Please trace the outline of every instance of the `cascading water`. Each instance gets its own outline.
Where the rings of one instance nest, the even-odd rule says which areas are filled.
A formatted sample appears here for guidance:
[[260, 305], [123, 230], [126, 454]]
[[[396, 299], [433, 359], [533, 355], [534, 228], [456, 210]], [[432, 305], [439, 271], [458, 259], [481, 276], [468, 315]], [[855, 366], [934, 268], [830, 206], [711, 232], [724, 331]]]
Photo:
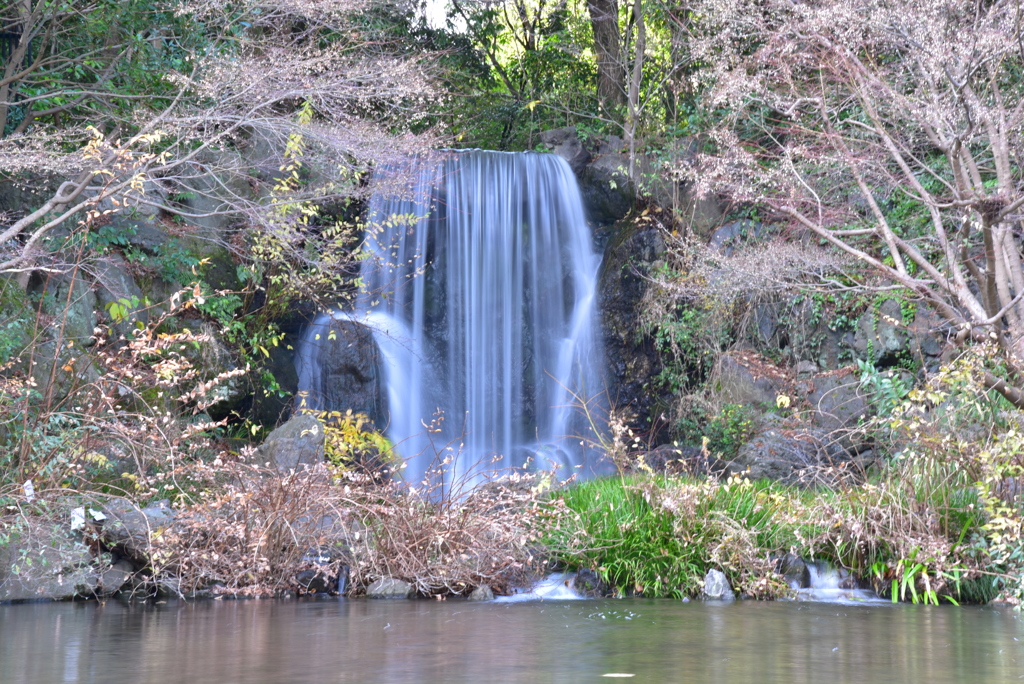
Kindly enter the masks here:
[[[476, 152], [446, 153], [412, 163], [412, 186], [399, 193], [379, 193], [371, 199], [367, 245], [370, 256], [360, 270], [365, 287], [352, 312], [321, 316], [307, 331], [297, 356], [301, 392], [307, 392], [313, 408], [334, 409], [317, 403], [320, 378], [312, 345], [328, 336], [328, 328], [341, 318], [371, 326], [382, 355], [389, 413], [386, 432], [407, 464], [403, 478], [413, 484], [442, 470], [444, 481], [472, 479], [485, 471], [522, 467], [528, 460], [543, 468], [553, 465], [592, 471], [602, 466], [592, 448], [599, 428], [580, 407], [581, 400], [593, 401], [603, 390], [603, 360], [597, 330], [595, 298], [599, 257], [595, 254], [575, 178], [566, 162], [553, 154]], [[601, 415], [592, 404], [589, 416]]]

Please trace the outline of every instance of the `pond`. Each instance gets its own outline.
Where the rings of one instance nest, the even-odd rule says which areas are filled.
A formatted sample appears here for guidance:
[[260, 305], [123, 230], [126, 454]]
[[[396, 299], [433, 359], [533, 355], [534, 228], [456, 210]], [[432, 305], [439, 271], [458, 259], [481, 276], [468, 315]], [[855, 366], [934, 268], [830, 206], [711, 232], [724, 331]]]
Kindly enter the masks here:
[[131, 605], [115, 602], [0, 605], [0, 682], [11, 684], [95, 683], [99, 684], [401, 682], [594, 682], [620, 678], [651, 682], [798, 683], [965, 682], [991, 684], [1024, 681], [1024, 623], [1011, 609], [984, 607], [928, 607], [874, 603], [859, 605], [800, 602], [683, 603], [665, 600], [564, 600], [476, 603], [461, 601], [387, 601], [333, 599], [327, 600], [224, 600]]

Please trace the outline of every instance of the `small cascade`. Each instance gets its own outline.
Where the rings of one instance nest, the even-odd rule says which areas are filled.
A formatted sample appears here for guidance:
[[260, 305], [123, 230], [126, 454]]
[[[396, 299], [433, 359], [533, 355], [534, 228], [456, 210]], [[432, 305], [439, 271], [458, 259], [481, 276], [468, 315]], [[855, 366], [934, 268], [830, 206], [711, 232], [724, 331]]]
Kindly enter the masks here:
[[494, 599], [498, 602], [516, 602], [549, 600], [547, 601], [566, 600], [581, 600], [585, 598], [574, 590], [571, 585], [572, 573], [552, 573], [529, 588], [519, 590], [508, 596], [500, 596]]
[[595, 253], [575, 178], [565, 161], [548, 153], [450, 152], [410, 162], [410, 168], [380, 172], [413, 178], [408, 187], [371, 198], [366, 249], [370, 256], [360, 268], [364, 288], [353, 311], [324, 314], [307, 331], [297, 355], [300, 393], [305, 391], [309, 408], [337, 409], [319, 399], [330, 394], [311, 346], [322, 343], [338, 320], [368, 325], [380, 350], [387, 405], [387, 435], [407, 464], [402, 477], [408, 482], [470, 482], [489, 472], [529, 465], [540, 468], [560, 467], [565, 477], [578, 469], [588, 474], [603, 467], [594, 445], [601, 411], [594, 402], [589, 416], [579, 407], [583, 399], [592, 402], [603, 390], [603, 357], [597, 329], [596, 295], [599, 258]]
[[854, 578], [846, 572], [835, 568], [823, 561], [807, 562], [810, 580], [809, 586], [805, 588], [795, 587], [797, 600], [837, 603], [883, 602], [874, 591], [859, 588]]

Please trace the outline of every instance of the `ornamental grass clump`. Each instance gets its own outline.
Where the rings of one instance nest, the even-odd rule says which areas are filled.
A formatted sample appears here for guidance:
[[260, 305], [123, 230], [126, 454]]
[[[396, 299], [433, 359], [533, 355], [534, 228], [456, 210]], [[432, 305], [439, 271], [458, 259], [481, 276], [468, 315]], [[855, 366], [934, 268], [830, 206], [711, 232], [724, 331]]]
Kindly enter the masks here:
[[790, 511], [801, 491], [734, 478], [723, 483], [642, 475], [585, 482], [558, 494], [567, 512], [545, 531], [544, 540], [555, 560], [568, 566], [592, 567], [623, 594], [682, 597], [698, 595], [705, 572], [714, 566], [723, 569], [737, 588], [751, 596], [772, 597], [784, 594], [788, 588], [774, 569], [777, 552], [803, 548], [808, 537], [821, 531], [813, 525], [802, 523]]
[[723, 481], [642, 475], [584, 482], [558, 494], [565, 509], [557, 520], [550, 521], [542, 536], [554, 560], [566, 566], [595, 568], [620, 594], [681, 597], [699, 595], [705, 573], [712, 568], [721, 569], [740, 593], [756, 598], [779, 598], [792, 592], [779, 571], [779, 559], [789, 553], [811, 560], [823, 560], [846, 569], [873, 586], [881, 595], [923, 602], [987, 600], [993, 596], [983, 558], [976, 553], [986, 520], [977, 495], [965, 489], [951, 501], [941, 492], [934, 498], [915, 498], [915, 491], [893, 472], [884, 480], [837, 490], [800, 488], [767, 481], [754, 482], [735, 476]]

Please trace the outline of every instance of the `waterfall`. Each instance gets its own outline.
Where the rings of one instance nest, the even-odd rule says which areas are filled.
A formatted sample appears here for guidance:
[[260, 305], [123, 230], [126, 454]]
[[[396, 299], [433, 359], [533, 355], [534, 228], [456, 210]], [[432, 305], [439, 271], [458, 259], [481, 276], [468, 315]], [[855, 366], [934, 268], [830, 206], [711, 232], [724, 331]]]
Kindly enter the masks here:
[[509, 468], [561, 466], [561, 476], [603, 467], [593, 448], [596, 425], [579, 407], [580, 399], [594, 401], [603, 391], [603, 356], [599, 341], [595, 297], [600, 259], [595, 253], [576, 181], [566, 161], [549, 153], [450, 152], [415, 161], [401, 174], [414, 179], [400, 191], [380, 192], [371, 198], [366, 246], [369, 257], [361, 266], [363, 289], [352, 312], [324, 315], [308, 329], [298, 354], [300, 391], [315, 389], [318, 376], [314, 355], [305, 349], [340, 318], [369, 325], [381, 352], [388, 410], [387, 434], [406, 463], [403, 479], [411, 483], [442, 477], [446, 482], [472, 480], [485, 472]]

